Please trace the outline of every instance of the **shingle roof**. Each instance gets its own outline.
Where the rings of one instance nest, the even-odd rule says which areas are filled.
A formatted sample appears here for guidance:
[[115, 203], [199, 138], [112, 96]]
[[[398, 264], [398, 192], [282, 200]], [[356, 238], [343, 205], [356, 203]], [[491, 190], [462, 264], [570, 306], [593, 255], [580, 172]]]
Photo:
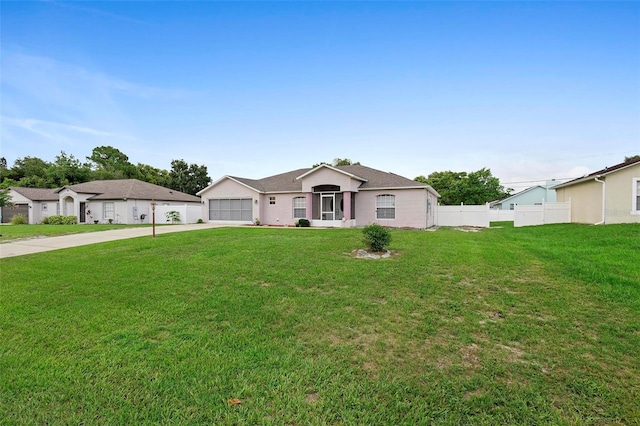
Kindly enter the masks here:
[[563, 183], [554, 187], [554, 188], [561, 188], [585, 181], [590, 180], [596, 177], [603, 176], [619, 170], [636, 164], [640, 164], [640, 157], [638, 157], [615, 165], [610, 167], [606, 167], [602, 169], [585, 176]]
[[56, 189], [40, 188], [14, 187], [8, 188], [16, 192], [33, 201], [58, 201], [59, 197]]
[[[356, 176], [365, 180], [358, 189], [363, 190], [372, 189], [411, 188], [424, 188], [433, 190], [430, 186], [389, 172], [385, 172], [364, 166], [360, 165], [350, 165], [346, 166], [335, 166], [334, 168]], [[256, 180], [232, 176], [229, 177], [255, 189], [260, 192], [300, 192], [302, 189], [302, 180], [297, 178], [314, 169], [311, 168], [304, 168]]]
[[89, 199], [94, 200], [134, 199], [185, 202], [200, 202], [200, 198], [192, 195], [135, 179], [126, 179], [122, 180], [98, 180], [64, 187], [55, 191], [58, 192], [65, 188], [69, 189], [77, 193], [96, 194]]

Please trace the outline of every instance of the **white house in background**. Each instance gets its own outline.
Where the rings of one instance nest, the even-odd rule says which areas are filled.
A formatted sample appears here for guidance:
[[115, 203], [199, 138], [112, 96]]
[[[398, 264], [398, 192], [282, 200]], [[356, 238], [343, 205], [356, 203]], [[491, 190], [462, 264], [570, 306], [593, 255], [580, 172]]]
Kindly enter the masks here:
[[56, 189], [43, 189], [11, 187], [9, 192], [13, 203], [27, 212], [30, 224], [41, 223], [44, 218], [53, 215], [76, 216], [79, 223], [115, 223], [128, 224], [151, 223], [151, 204], [152, 199], [156, 202], [156, 223], [163, 223], [167, 221], [165, 213], [172, 210], [180, 212], [181, 223], [193, 223], [200, 219], [202, 210], [200, 197], [191, 195], [135, 179], [101, 180], [66, 186]]
[[10, 207], [2, 207], [1, 218], [2, 216], [2, 223], [10, 223], [14, 215], [21, 215], [28, 218], [28, 223], [40, 223], [44, 217], [59, 214], [60, 203], [59, 202], [59, 197], [55, 189], [30, 188], [24, 187], [10, 187], [8, 192], [12, 206]]
[[553, 180], [551, 181], [547, 181], [545, 185], [539, 185], [533, 186], [510, 196], [504, 199], [496, 201], [490, 203], [491, 208], [502, 210], [514, 210], [515, 205], [541, 205], [544, 203], [552, 203], [556, 202], [556, 195], [554, 187], [560, 183]]
[[228, 224], [251, 224], [257, 219], [262, 225], [293, 226], [300, 219], [308, 219], [313, 227], [354, 227], [377, 223], [384, 226], [393, 227], [427, 228], [437, 224], [437, 199], [439, 195], [431, 186], [394, 174], [359, 165], [333, 166], [323, 164], [314, 168], [299, 169], [257, 180], [231, 176], [223, 176], [198, 193], [203, 201], [203, 216], [207, 221]]

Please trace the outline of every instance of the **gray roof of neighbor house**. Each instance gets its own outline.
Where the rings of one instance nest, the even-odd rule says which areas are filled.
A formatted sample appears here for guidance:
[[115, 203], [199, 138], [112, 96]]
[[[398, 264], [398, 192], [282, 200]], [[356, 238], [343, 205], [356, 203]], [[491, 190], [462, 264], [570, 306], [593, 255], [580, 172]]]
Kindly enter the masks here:
[[42, 188], [15, 187], [14, 187], [8, 187], [16, 192], [33, 201], [58, 201], [59, 197], [56, 189]]
[[606, 175], [611, 173], [636, 164], [640, 164], [640, 157], [637, 157], [610, 167], [605, 167], [605, 168], [584, 176], [558, 185], [553, 189], [566, 187], [575, 184], [585, 181], [593, 179], [597, 177]]
[[195, 196], [157, 185], [135, 179], [124, 179], [122, 180], [99, 180], [78, 184], [66, 186], [55, 191], [59, 192], [66, 188], [78, 193], [91, 194], [96, 194], [89, 199], [94, 200], [140, 199], [145, 200], [171, 201], [178, 202], [200, 202], [200, 197]]
[[[372, 189], [411, 188], [423, 188], [428, 189], [437, 194], [429, 185], [406, 178], [393, 173], [381, 171], [368, 167], [360, 165], [348, 165], [346, 166], [331, 166], [331, 168], [339, 170], [352, 175], [363, 181], [359, 189], [363, 190]], [[229, 177], [250, 187], [260, 192], [298, 192], [302, 190], [302, 181], [299, 177], [313, 170], [313, 168], [303, 168], [257, 180], [231, 176]]]

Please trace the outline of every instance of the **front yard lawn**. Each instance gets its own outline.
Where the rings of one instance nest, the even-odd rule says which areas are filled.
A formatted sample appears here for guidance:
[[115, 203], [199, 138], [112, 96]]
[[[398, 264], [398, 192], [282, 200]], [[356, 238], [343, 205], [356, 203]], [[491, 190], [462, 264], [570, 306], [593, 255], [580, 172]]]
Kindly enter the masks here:
[[549, 225], [537, 227], [488, 229], [475, 233], [444, 229], [434, 232], [393, 230], [391, 248], [397, 254], [385, 260], [355, 259], [351, 250], [363, 247], [361, 230], [309, 230], [254, 228], [211, 229], [128, 240], [0, 260], [0, 417], [5, 424], [374, 424], [405, 425], [428, 424], [637, 424], [640, 419], [640, 261], [640, 225]]
[[0, 228], [0, 243], [13, 241], [18, 239], [33, 238], [56, 236], [90, 232], [95, 232], [132, 227], [149, 227], [152, 225], [133, 225], [111, 224], [95, 224], [57, 225], [45, 225], [41, 224], [31, 225], [19, 225], [3, 224]]

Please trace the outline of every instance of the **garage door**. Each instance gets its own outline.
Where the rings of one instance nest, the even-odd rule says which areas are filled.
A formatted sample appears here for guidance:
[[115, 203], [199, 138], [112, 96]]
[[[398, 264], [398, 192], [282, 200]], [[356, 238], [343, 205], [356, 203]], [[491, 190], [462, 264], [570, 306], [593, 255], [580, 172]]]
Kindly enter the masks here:
[[28, 219], [28, 212], [29, 208], [27, 204], [15, 204], [10, 207], [2, 207], [1, 209], [2, 223], [10, 223], [11, 219], [16, 215], [21, 215]]
[[253, 200], [250, 198], [221, 198], [217, 199], [209, 199], [209, 220], [240, 221], [252, 221], [253, 217]]

